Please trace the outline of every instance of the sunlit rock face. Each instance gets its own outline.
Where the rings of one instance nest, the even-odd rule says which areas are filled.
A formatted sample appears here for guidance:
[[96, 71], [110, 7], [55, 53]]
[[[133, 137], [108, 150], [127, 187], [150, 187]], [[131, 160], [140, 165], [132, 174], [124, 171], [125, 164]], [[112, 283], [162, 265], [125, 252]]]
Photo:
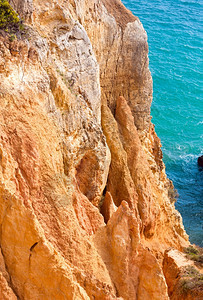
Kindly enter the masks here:
[[25, 21], [26, 33], [21, 40], [11, 41], [6, 34], [0, 36], [0, 242], [0, 298], [5, 299], [150, 299], [169, 299], [167, 283], [162, 265], [165, 250], [171, 246], [181, 251], [188, 242], [180, 214], [175, 210], [171, 197], [172, 184], [166, 177], [159, 140], [151, 123], [150, 108], [152, 97], [152, 80], [148, 65], [148, 53], [147, 36], [139, 19], [135, 17], [118, 1], [103, 0], [77, 1], [20, 1], [10, 2]]

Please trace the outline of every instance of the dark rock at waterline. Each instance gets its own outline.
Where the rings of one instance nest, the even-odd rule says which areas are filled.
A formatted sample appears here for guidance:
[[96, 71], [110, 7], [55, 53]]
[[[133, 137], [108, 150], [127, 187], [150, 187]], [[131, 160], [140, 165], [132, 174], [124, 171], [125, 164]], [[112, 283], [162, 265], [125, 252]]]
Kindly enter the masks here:
[[203, 167], [203, 155], [199, 157], [198, 156], [198, 161], [197, 161], [199, 166], [202, 167]]

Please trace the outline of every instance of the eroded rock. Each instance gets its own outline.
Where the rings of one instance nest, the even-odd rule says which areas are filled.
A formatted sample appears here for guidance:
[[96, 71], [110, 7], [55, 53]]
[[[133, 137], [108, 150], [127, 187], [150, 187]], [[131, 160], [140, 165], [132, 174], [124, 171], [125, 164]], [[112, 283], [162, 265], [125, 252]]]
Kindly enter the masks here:
[[84, 0], [78, 1], [31, 1], [17, 0], [14, 4], [19, 13], [25, 19], [27, 27], [27, 39], [11, 42], [6, 35], [0, 39], [0, 244], [3, 255], [3, 264], [0, 263], [1, 278], [0, 283], [5, 297], [24, 299], [158, 299], [168, 299], [167, 287], [162, 268], [163, 253], [170, 246], [180, 249], [188, 243], [180, 215], [176, 211], [168, 196], [169, 183], [165, 174], [159, 140], [150, 121], [150, 108], [152, 97], [152, 80], [148, 65], [148, 53], [147, 36], [140, 21], [125, 8], [119, 0], [113, 1]]

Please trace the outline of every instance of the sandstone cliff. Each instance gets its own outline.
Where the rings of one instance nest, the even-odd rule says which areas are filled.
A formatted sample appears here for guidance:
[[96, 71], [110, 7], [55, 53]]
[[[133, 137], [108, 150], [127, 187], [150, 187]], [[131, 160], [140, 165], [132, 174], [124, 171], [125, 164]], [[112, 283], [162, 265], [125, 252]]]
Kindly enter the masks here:
[[152, 98], [152, 80], [148, 65], [148, 53], [147, 36], [140, 21], [127, 10], [119, 0], [62, 0], [58, 1], [16, 0], [10, 2], [24, 20], [27, 32], [22, 38], [11, 41], [7, 35], [0, 36], [0, 223], [0, 299], [146, 299], [169, 300], [168, 284], [162, 264], [165, 250], [171, 247], [181, 251], [189, 242], [183, 227], [181, 216], [175, 209], [172, 196], [173, 185], [167, 178], [162, 160], [161, 145], [151, 122], [150, 109]]

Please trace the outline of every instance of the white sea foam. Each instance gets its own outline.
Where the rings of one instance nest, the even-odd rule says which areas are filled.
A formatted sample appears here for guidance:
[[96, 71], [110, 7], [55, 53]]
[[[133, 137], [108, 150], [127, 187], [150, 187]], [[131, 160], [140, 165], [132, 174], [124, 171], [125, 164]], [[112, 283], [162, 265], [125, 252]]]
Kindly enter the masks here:
[[179, 158], [186, 160], [186, 161], [190, 161], [198, 158], [198, 156], [193, 154], [184, 154], [179, 156], [181, 157]]

